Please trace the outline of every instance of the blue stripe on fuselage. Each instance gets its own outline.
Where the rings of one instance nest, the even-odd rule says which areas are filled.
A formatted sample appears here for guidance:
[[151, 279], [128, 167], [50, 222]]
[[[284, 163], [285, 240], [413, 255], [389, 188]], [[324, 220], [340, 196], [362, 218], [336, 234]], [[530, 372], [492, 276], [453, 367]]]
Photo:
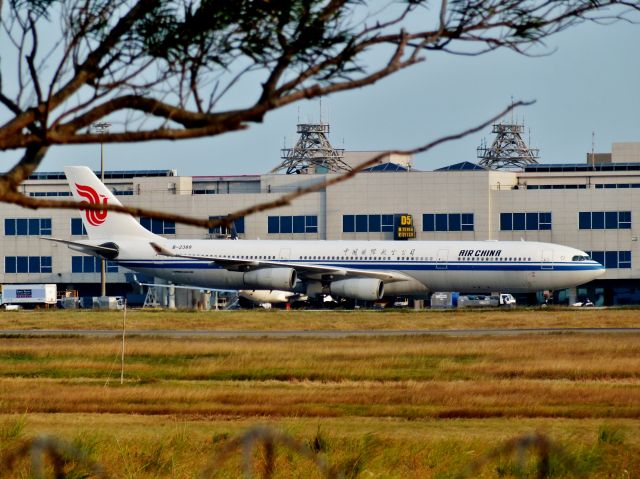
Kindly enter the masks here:
[[[598, 263], [574, 263], [566, 262], [562, 263], [496, 262], [413, 262], [409, 261], [403, 262], [378, 262], [372, 261], [327, 263], [284, 260], [284, 263], [295, 263], [303, 266], [307, 264], [316, 266], [366, 270], [421, 271], [437, 270], [442, 271], [583, 271], [592, 271], [605, 269]], [[126, 260], [117, 262], [123, 266], [129, 268], [194, 269], [225, 269], [212, 262], [206, 261], [169, 260]], [[277, 261], [271, 260], [271, 264]]]

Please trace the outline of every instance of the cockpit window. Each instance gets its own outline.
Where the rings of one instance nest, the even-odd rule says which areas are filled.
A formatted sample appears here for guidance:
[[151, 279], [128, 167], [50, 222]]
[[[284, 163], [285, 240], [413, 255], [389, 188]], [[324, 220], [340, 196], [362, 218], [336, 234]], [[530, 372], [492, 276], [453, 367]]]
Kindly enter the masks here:
[[585, 255], [576, 255], [572, 257], [572, 261], [586, 261], [590, 259], [589, 256]]

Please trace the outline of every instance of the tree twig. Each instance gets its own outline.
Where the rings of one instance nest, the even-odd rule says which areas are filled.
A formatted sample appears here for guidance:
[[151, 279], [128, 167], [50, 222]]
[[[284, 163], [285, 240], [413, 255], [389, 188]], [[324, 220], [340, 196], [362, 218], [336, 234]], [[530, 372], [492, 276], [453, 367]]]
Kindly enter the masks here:
[[[400, 154], [411, 155], [425, 152], [441, 144], [459, 139], [482, 130], [515, 108], [532, 104], [533, 102], [518, 101], [511, 104], [503, 110], [480, 124], [455, 134], [444, 136], [416, 148], [405, 150], [393, 150], [384, 152], [359, 165], [348, 172], [335, 176], [331, 175], [325, 180], [281, 196], [274, 200], [257, 204], [234, 212], [221, 219], [199, 219], [177, 214], [156, 211], [149, 209], [108, 204], [104, 205], [84, 204], [80, 208], [78, 203], [71, 201], [49, 200], [26, 196], [14, 190], [4, 192], [0, 191], [0, 200], [9, 203], [32, 209], [45, 208], [94, 210], [105, 210], [126, 213], [136, 216], [141, 216], [171, 221], [178, 223], [206, 228], [213, 228], [219, 226], [230, 226], [231, 222], [238, 218], [284, 206], [289, 205], [296, 199], [304, 195], [322, 190], [348, 180], [369, 167], [375, 165], [388, 154]], [[23, 171], [20, 176], [25, 176]]]

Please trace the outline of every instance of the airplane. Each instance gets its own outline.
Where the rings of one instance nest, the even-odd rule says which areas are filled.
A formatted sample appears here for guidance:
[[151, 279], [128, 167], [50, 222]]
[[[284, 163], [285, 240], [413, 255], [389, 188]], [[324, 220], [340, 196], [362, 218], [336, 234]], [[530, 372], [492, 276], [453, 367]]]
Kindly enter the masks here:
[[65, 244], [73, 250], [113, 261], [126, 268], [176, 283], [211, 289], [282, 291], [317, 297], [325, 295], [358, 300], [376, 301], [385, 296], [401, 296], [424, 297], [435, 291], [486, 292], [506, 291], [516, 293], [564, 289], [586, 283], [605, 273], [604, 266], [593, 260], [584, 252], [575, 248], [549, 243], [522, 241], [424, 241], [310, 240], [252, 240], [234, 241], [203, 239], [168, 239], [146, 230], [132, 215], [105, 210], [82, 210], [82, 203], [121, 205], [119, 201], [88, 167], [68, 166], [65, 171], [74, 199], [78, 202], [89, 239], [81, 241], [45, 238]]

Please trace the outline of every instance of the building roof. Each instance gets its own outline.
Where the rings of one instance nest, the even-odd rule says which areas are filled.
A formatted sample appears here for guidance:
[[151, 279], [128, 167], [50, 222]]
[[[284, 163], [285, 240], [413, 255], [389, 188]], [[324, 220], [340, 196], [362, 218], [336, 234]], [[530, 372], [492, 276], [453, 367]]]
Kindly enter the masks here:
[[486, 171], [486, 169], [476, 164], [466, 161], [458, 163], [444, 167], [433, 170], [436, 171]]
[[[122, 171], [104, 171], [104, 179], [127, 179], [137, 177], [166, 177], [177, 176], [176, 170], [126, 170]], [[27, 178], [30, 180], [66, 180], [65, 172], [35, 172]], [[96, 176], [100, 177], [100, 171], [94, 171]]]
[[387, 163], [382, 163], [362, 170], [364, 172], [405, 172], [410, 170], [407, 167], [396, 163], [386, 162]]
[[526, 166], [524, 169], [525, 172], [578, 172], [601, 171], [640, 171], [640, 163], [597, 163], [595, 164], [539, 164]]
[[199, 182], [225, 181], [253, 181], [260, 180], [262, 175], [258, 174], [240, 174], [236, 175], [219, 175], [211, 176], [207, 175], [199, 176], [192, 176], [192, 180], [194, 183]]

